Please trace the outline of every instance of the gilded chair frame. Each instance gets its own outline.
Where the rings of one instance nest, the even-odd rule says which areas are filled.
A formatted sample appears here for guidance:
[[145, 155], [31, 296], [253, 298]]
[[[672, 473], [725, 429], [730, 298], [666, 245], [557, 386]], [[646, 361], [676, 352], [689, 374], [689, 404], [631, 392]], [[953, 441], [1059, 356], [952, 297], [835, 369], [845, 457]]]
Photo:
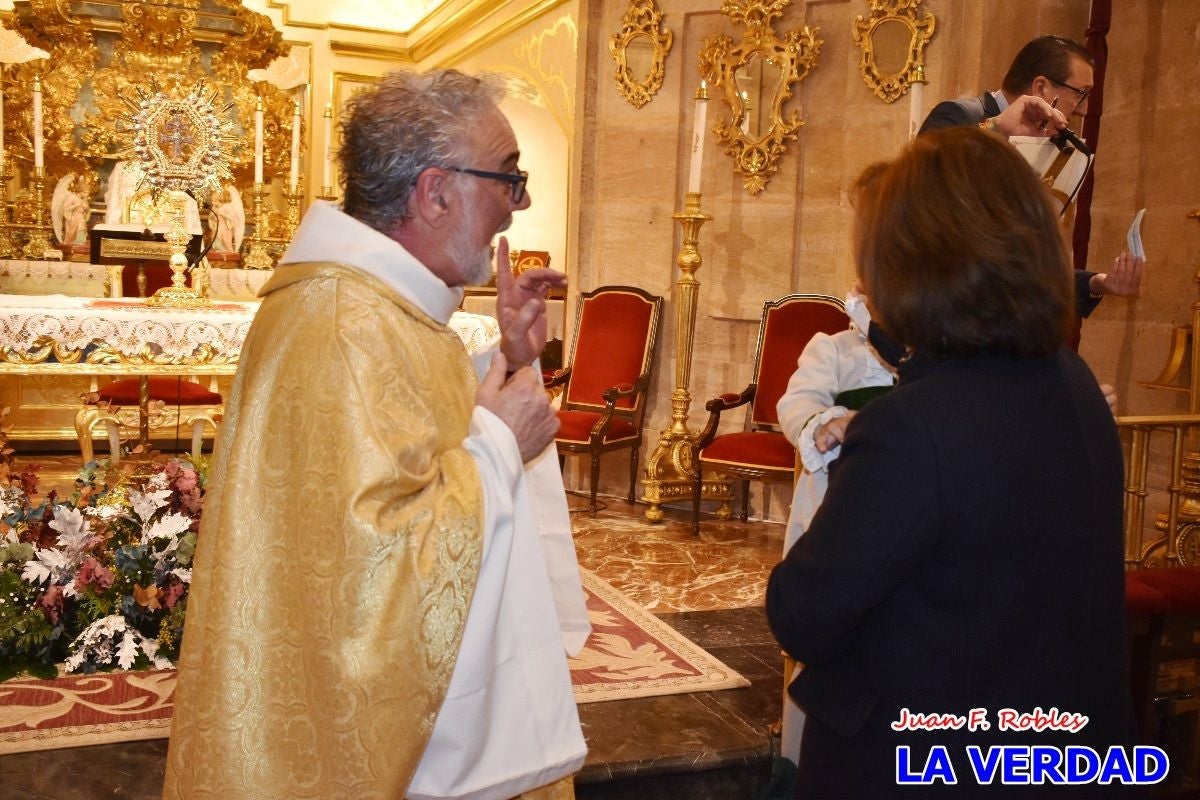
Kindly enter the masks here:
[[[586, 454], [590, 456], [590, 511], [594, 515], [597, 509], [596, 501], [601, 455], [621, 449], [631, 448], [628, 502], [633, 503], [636, 483], [647, 395], [656, 348], [657, 333], [664, 299], [633, 286], [609, 285], [582, 293], [577, 304], [575, 325], [571, 346], [571, 357], [569, 363], [544, 384], [548, 391], [562, 391], [561, 411], [585, 411], [599, 414], [586, 442], [555, 438], [561, 464], [567, 454]], [[633, 383], [607, 387], [601, 392], [602, 401], [598, 403], [581, 402], [571, 399], [570, 383], [574, 374], [581, 326], [588, 303], [599, 296], [614, 293], [630, 294], [651, 305], [639, 374]], [[604, 442], [613, 421], [623, 417], [633, 426], [635, 434], [632, 438]], [[621, 408], [616, 404], [626, 398], [632, 398], [631, 406]]]
[[[751, 383], [738, 393], [725, 393], [707, 402], [704, 409], [710, 414], [693, 447], [692, 457], [695, 485], [693, 496], [693, 533], [699, 536], [700, 505], [704, 468], [706, 464], [712, 469], [737, 478], [742, 483], [740, 518], [744, 523], [748, 518], [749, 484], [753, 480], [773, 482], [793, 481], [795, 476], [795, 462], [785, 467], [773, 468], [768, 465], [734, 464], [727, 462], [705, 461], [700, 453], [717, 439], [722, 414], [746, 405], [751, 405], [745, 425], [746, 430], [770, 432], [782, 435], [781, 427], [773, 413], [769, 415], [775, 422], [758, 416], [755, 411], [759, 393], [760, 373], [770, 317], [773, 311], [798, 302], [813, 302], [830, 306], [844, 313], [844, 303], [839, 298], [822, 294], [794, 293], [764, 303], [759, 325]], [[797, 358], [808, 342], [804, 341], [797, 351]]]

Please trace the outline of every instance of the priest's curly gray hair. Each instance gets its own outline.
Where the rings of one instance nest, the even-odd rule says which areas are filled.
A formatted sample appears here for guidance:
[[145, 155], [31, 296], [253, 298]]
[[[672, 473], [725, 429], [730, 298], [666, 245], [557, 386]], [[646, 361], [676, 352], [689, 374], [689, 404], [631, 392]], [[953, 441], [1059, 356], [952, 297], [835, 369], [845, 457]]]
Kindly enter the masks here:
[[420, 172], [431, 166], [450, 166], [455, 162], [472, 126], [478, 123], [478, 116], [497, 103], [506, 91], [498, 76], [470, 76], [453, 69], [437, 69], [424, 72], [397, 70], [386, 74], [376, 86], [360, 91], [348, 101], [339, 152], [344, 212], [375, 229], [388, 234], [409, 215], [409, 201]]

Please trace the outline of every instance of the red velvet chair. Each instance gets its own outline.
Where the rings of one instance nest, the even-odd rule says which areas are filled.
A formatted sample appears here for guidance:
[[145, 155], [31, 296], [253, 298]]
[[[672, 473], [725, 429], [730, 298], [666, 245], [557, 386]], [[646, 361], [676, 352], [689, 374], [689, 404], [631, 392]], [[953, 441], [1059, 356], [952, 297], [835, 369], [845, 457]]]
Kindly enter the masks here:
[[596, 499], [601, 454], [617, 450], [631, 449], [629, 502], [633, 502], [645, 409], [656, 336], [663, 300], [638, 288], [626, 286], [605, 286], [580, 295], [570, 363], [545, 383], [548, 390], [564, 387], [558, 416], [561, 427], [555, 439], [561, 463], [567, 454], [588, 454], [591, 460], [590, 493], [592, 515], [596, 512]]
[[[832, 334], [846, 329], [850, 323], [841, 300], [830, 296], [811, 294], [794, 294], [764, 303], [751, 383], [738, 394], [725, 393], [705, 405], [709, 417], [697, 440], [693, 453], [695, 480], [693, 499], [693, 533], [699, 534], [701, 490], [704, 470], [711, 470], [739, 479], [742, 485], [741, 521], [748, 519], [749, 480], [793, 482], [796, 456], [794, 447], [780, 431], [775, 407], [796, 367], [800, 353], [816, 332]], [[717, 435], [722, 413], [749, 404], [745, 430]]]

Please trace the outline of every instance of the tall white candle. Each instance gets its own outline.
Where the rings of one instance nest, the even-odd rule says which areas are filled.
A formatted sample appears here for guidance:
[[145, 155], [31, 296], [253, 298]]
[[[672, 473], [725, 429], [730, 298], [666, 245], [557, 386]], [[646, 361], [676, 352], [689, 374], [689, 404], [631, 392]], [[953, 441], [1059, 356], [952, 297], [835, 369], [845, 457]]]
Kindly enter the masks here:
[[924, 87], [923, 70], [918, 73], [920, 79], [913, 82], [909, 88], [910, 99], [908, 137], [911, 141], [915, 137], [923, 121], [924, 114], [923, 93]]
[[706, 123], [707, 100], [706, 84], [703, 80], [696, 94], [694, 120], [688, 188], [688, 193], [695, 193], [700, 191], [701, 166], [703, 154], [704, 134]]
[[254, 180], [255, 184], [263, 184], [264, 162], [263, 119], [263, 106], [262, 99], [258, 98], [255, 114], [254, 164]]
[[44, 168], [43, 149], [43, 125], [42, 92], [40, 77], [35, 75], [32, 93], [33, 135], [34, 157], [34, 169]]
[[332, 103], [327, 103], [324, 112], [324, 142], [322, 184], [322, 188], [331, 188], [333, 184], [332, 173], [333, 156], [332, 123]]
[[293, 194], [297, 192], [299, 179], [300, 143], [300, 134], [302, 122], [300, 103], [296, 102], [294, 106], [292, 133], [289, 188]]

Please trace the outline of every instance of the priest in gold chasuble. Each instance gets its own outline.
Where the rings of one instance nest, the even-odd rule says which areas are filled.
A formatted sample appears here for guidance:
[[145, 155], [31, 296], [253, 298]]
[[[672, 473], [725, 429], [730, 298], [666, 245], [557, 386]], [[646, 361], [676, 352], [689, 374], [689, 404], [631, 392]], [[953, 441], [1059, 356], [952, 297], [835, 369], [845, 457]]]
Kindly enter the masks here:
[[[549, 269], [497, 276], [501, 341], [471, 356], [447, 324], [467, 285], [488, 279], [490, 241], [528, 201], [513, 131], [496, 106], [499, 91], [492, 82], [443, 70], [393, 73], [351, 101], [340, 157], [346, 182], [344, 207], [315, 202], [271, 280], [245, 345], [220, 434], [194, 567], [164, 791], [167, 800], [431, 799], [571, 798], [570, 778], [586, 756], [565, 658], [580, 649], [589, 631], [553, 440], [557, 421], [531, 363], [545, 343], [545, 293], [566, 279]], [[507, 263], [507, 246], [500, 240], [498, 263]]]

